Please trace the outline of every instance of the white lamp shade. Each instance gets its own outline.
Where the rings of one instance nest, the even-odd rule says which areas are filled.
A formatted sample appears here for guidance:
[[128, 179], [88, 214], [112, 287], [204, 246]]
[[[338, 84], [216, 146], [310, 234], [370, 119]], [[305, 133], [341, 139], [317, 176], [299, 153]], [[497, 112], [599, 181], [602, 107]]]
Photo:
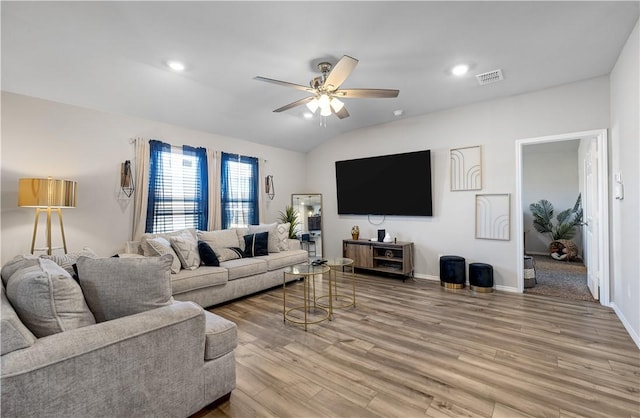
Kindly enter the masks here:
[[344, 107], [344, 103], [338, 99], [334, 97], [333, 97], [330, 102], [332, 110], [337, 113], [338, 112]]
[[306, 104], [307, 108], [314, 114], [319, 106], [319, 103], [317, 98], [314, 98], [314, 99]]

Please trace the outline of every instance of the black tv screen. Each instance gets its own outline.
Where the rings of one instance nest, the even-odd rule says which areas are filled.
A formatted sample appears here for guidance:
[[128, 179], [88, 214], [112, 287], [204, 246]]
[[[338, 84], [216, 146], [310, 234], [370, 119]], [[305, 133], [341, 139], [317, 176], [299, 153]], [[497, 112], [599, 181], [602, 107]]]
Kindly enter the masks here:
[[432, 216], [431, 161], [429, 150], [414, 152], [340, 161], [336, 161], [336, 175], [338, 214], [417, 216]]

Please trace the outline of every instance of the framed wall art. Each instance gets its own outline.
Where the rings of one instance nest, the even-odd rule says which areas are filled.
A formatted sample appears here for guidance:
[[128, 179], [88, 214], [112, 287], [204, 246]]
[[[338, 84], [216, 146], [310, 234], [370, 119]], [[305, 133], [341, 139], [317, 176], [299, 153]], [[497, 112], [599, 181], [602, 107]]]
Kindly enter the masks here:
[[502, 240], [510, 240], [510, 194], [478, 194], [475, 201], [476, 209], [475, 208], [476, 226], [475, 238], [479, 239]]
[[481, 146], [472, 146], [474, 147], [459, 148], [450, 150], [450, 171], [451, 191], [482, 190], [482, 168], [481, 161], [482, 155], [481, 150]]

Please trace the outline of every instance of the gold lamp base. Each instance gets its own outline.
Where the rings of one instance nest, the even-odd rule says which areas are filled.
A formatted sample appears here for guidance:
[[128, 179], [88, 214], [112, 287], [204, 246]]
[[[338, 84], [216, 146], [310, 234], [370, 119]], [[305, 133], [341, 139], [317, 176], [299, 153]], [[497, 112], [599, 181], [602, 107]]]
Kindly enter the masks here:
[[47, 245], [46, 250], [48, 255], [52, 255], [51, 224], [51, 212], [55, 210], [58, 214], [64, 252], [66, 255], [67, 249], [62, 217], [62, 212], [60, 208], [49, 208], [36, 208], [36, 210], [31, 248], [31, 254], [34, 254], [35, 249], [35, 244], [40, 214], [43, 212], [47, 213], [46, 233]]

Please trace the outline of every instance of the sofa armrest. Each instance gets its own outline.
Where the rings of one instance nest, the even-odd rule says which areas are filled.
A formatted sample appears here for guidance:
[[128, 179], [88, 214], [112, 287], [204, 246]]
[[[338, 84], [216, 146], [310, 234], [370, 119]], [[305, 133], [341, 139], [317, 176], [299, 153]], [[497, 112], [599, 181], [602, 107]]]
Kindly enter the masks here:
[[296, 239], [287, 239], [289, 250], [298, 250], [302, 249], [300, 241]]
[[40, 338], [31, 347], [6, 354], [1, 357], [1, 400], [4, 416], [39, 416], [45, 411], [53, 411], [56, 416], [125, 416], [135, 407], [140, 412], [145, 411], [150, 415], [186, 416], [193, 412], [186, 409], [201, 402], [202, 367], [204, 363], [205, 317], [202, 308], [191, 302], [176, 302], [171, 305], [129, 316]]

